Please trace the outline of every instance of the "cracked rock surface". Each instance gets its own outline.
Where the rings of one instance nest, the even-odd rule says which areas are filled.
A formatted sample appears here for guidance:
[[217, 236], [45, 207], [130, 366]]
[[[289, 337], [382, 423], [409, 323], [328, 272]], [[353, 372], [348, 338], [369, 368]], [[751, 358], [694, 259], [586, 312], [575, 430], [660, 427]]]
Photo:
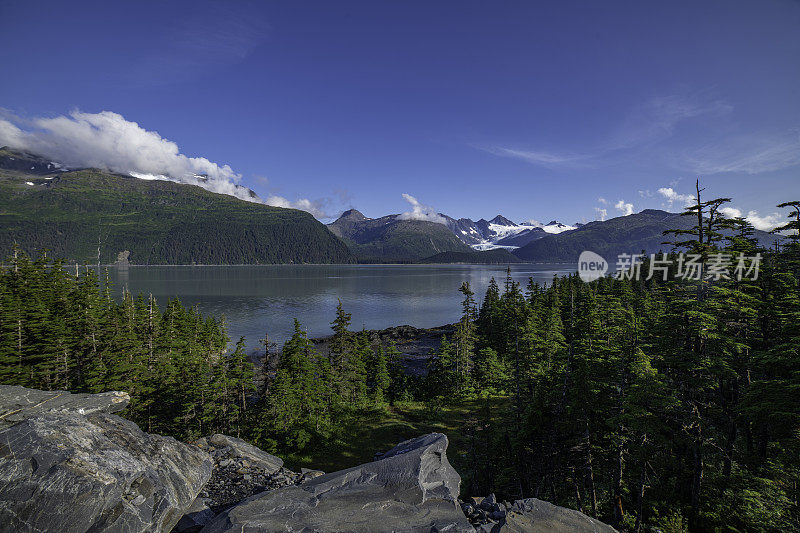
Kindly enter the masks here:
[[20, 386], [0, 385], [0, 429], [10, 426], [26, 419], [46, 413], [59, 412], [75, 412], [79, 414], [91, 414], [97, 412], [115, 413], [125, 408], [131, 399], [126, 392], [115, 391], [98, 394], [75, 394], [64, 391], [44, 391], [26, 388]]
[[348, 469], [319, 476], [295, 486], [290, 486], [253, 496], [219, 516], [201, 531], [205, 533], [258, 531], [263, 532], [281, 531], [286, 532], [367, 532], [374, 531], [423, 532], [438, 531], [461, 532], [474, 531], [457, 502], [460, 478], [446, 458], [447, 438], [444, 434], [434, 433], [401, 443], [376, 461]]
[[211, 474], [212, 461], [205, 452], [167, 437], [147, 434], [130, 421], [102, 412], [85, 415], [72, 409], [62, 412], [49, 412], [29, 418], [0, 431], [0, 531], [123, 532], [169, 532], [192, 503]]
[[503, 526], [499, 531], [506, 533], [543, 533], [547, 532], [558, 533], [615, 533], [616, 529], [576, 510], [560, 507], [535, 498], [529, 498], [515, 501], [507, 512]]

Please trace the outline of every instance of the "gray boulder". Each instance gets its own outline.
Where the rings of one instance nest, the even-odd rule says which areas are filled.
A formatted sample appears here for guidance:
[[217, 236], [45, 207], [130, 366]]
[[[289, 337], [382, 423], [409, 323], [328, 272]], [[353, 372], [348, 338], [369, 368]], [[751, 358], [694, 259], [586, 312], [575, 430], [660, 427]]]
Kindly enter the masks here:
[[197, 533], [216, 516], [216, 513], [210, 508], [206, 499], [202, 498], [198, 498], [191, 505], [184, 516], [180, 518], [172, 533]]
[[240, 439], [220, 434], [215, 434], [207, 439], [207, 442], [218, 450], [225, 450], [226, 456], [231, 456], [245, 460], [251, 465], [271, 474], [277, 472], [283, 465], [283, 460], [264, 451]]
[[182, 444], [171, 438], [147, 434], [130, 421], [96, 410], [90, 415], [79, 414], [78, 410], [69, 409], [63, 412], [48, 412], [25, 420], [0, 431], [0, 531], [117, 532], [168, 532], [174, 526], [192, 503], [211, 474], [212, 461], [206, 453], [193, 446]]
[[44, 391], [26, 388], [20, 386], [0, 385], [0, 429], [10, 426], [26, 419], [46, 413], [59, 412], [75, 412], [79, 414], [89, 414], [99, 412], [114, 413], [122, 410], [128, 405], [130, 398], [128, 394], [124, 392], [115, 391], [98, 394], [75, 394], [64, 391]]
[[319, 476], [298, 486], [291, 486], [260, 494], [246, 500], [218, 517], [203, 529], [202, 533], [237, 532], [367, 532], [380, 531], [413, 532], [431, 531], [474, 532], [457, 502], [461, 478], [447, 461], [446, 452], [448, 441], [444, 434], [434, 433], [403, 442], [383, 455], [382, 459], [352, 468]]
[[532, 498], [515, 501], [506, 515], [504, 524], [498, 530], [503, 533], [616, 533], [615, 529], [576, 510], [560, 507], [544, 501]]

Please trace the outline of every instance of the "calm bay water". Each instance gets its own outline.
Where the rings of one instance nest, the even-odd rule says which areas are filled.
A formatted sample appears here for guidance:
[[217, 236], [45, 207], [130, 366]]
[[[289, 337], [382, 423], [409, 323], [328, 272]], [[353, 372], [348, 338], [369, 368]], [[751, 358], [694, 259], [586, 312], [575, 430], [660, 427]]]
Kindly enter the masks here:
[[[406, 324], [418, 327], [432, 327], [458, 321], [462, 295], [457, 291], [463, 281], [469, 281], [479, 302], [493, 276], [502, 287], [506, 266], [492, 265], [275, 265], [270, 266], [133, 266], [126, 269], [108, 269], [118, 295], [124, 286], [133, 293], [152, 293], [162, 307], [169, 298], [177, 297], [185, 304], [197, 307], [203, 314], [225, 315], [231, 340], [246, 336], [248, 351], [260, 348], [259, 341], [267, 332], [272, 340], [281, 343], [291, 335], [294, 318], [298, 318], [311, 337], [328, 336], [338, 298], [352, 317], [352, 329], [377, 329]], [[511, 266], [513, 278], [525, 285], [530, 277], [541, 283], [549, 283], [555, 275], [564, 275], [576, 270], [575, 264], [526, 264]]]

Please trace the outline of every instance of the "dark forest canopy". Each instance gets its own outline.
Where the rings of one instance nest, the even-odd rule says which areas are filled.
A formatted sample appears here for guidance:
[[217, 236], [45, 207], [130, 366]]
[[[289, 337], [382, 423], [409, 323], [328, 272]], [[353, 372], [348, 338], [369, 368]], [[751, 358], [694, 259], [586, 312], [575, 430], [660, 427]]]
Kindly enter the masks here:
[[721, 251], [746, 257], [762, 256], [758, 278], [716, 277], [704, 270], [699, 281], [676, 278], [673, 266], [667, 280], [604, 278], [586, 284], [575, 275], [556, 279], [547, 288], [531, 281], [524, 288], [510, 278], [491, 283], [479, 306], [468, 284], [462, 285], [463, 312], [454, 334], [433, 354], [425, 377], [407, 376], [395, 347], [372, 345], [367, 334], [350, 332], [350, 317], [340, 303], [333, 321], [329, 356], [318, 354], [298, 321], [292, 338], [283, 345], [277, 367], [254, 368], [244, 356], [241, 342], [231, 351], [222, 321], [205, 317], [173, 300], [162, 309], [150, 298], [125, 294], [120, 302], [112, 300], [107, 282], [90, 270], [73, 271], [44, 259], [33, 261], [18, 253], [0, 273], [0, 382], [39, 388], [79, 391], [128, 390], [133, 398], [126, 415], [148, 430], [190, 439], [217, 431], [234, 433], [276, 453], [334, 448], [348, 437], [342, 433], [368, 410], [391, 410], [405, 402], [419, 402], [431, 413], [476, 400], [480, 405], [451, 436], [469, 444], [453, 460], [463, 476], [463, 495], [495, 493], [502, 498], [537, 497], [580, 510], [626, 531], [642, 531], [645, 526], [658, 526], [664, 531], [797, 531], [800, 527], [800, 258], [800, 203], [789, 202], [788, 243], [778, 250], [760, 249], [746, 221], [717, 219], [712, 215], [726, 199], [699, 201], [696, 206], [686, 211], [686, 219], [697, 222], [672, 232], [684, 250], [708, 260]]

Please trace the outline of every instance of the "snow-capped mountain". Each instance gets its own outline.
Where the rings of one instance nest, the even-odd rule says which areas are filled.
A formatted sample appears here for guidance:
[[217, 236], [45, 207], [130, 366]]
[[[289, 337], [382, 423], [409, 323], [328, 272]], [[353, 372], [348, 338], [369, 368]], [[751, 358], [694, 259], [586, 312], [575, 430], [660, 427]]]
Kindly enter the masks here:
[[562, 223], [555, 220], [550, 221], [548, 224], [543, 224], [537, 221], [532, 219], [522, 224], [535, 227], [539, 227], [543, 229], [546, 233], [556, 234], [576, 229], [578, 226], [570, 226]]
[[575, 227], [566, 225], [554, 220], [545, 225], [533, 220], [521, 224], [517, 224], [500, 214], [490, 220], [482, 219], [475, 222], [467, 218], [456, 219], [440, 213], [450, 230], [462, 241], [477, 250], [487, 250], [501, 248], [512, 250], [525, 245], [549, 234], [555, 234], [575, 229]]

